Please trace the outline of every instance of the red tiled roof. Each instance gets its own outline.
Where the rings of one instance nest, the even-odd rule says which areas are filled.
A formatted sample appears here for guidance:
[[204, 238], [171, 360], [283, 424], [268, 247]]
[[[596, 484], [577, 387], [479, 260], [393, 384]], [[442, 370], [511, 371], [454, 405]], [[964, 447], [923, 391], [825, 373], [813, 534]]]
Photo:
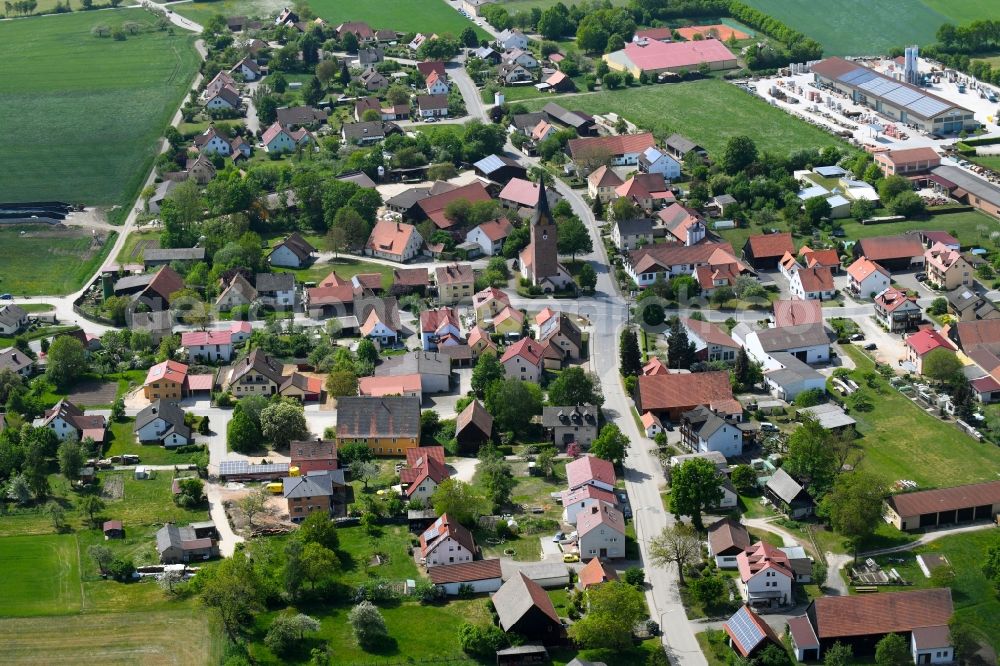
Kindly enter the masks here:
[[940, 165], [940, 156], [932, 147], [917, 147], [913, 148], [883, 151], [875, 155], [876, 161], [883, 161], [897, 166], [921, 162], [935, 162]]
[[496, 242], [509, 236], [513, 227], [506, 217], [502, 217], [482, 223], [478, 227], [491, 242]]
[[800, 268], [796, 273], [802, 285], [803, 289], [806, 293], [815, 292], [825, 292], [834, 290], [834, 285], [832, 273], [829, 268], [820, 266], [814, 266], [810, 268]]
[[214, 376], [211, 374], [198, 374], [196, 375], [188, 375], [186, 379], [187, 387], [189, 391], [211, 391], [214, 383]]
[[800, 255], [805, 258], [808, 266], [812, 266], [816, 265], [828, 267], [835, 267], [840, 265], [840, 258], [835, 249], [824, 249], [820, 250], [810, 250], [804, 253], [800, 251]]
[[568, 145], [571, 156], [575, 159], [596, 155], [606, 154], [612, 156], [630, 153], [641, 153], [646, 149], [655, 145], [655, 140], [652, 133], [644, 132], [638, 134], [579, 138], [569, 140]]
[[416, 66], [419, 73], [426, 78], [433, 72], [435, 72], [440, 75], [446, 75], [445, 63], [442, 61], [426, 61], [424, 62], [419, 62]]
[[625, 528], [623, 515], [614, 505], [599, 500], [596, 505], [585, 508], [578, 513], [576, 525], [578, 534], [581, 538], [598, 527], [605, 527], [624, 534]]
[[530, 181], [519, 178], [512, 178], [498, 195], [498, 199], [512, 201], [522, 206], [533, 208], [537, 206], [539, 198], [539, 189], [537, 184]]
[[314, 306], [323, 305], [342, 304], [354, 301], [354, 289], [352, 285], [348, 284], [341, 284], [336, 286], [325, 286], [315, 287], [307, 289], [307, 296], [309, 305]]
[[476, 549], [474, 539], [468, 529], [456, 522], [451, 521], [446, 514], [442, 514], [432, 525], [420, 535], [420, 542], [421, 552], [424, 557], [436, 547], [444, 538], [449, 537], [475, 555]]
[[671, 39], [673, 33], [671, 28], [667, 27], [661, 27], [657, 28], [649, 28], [635, 31], [635, 37], [655, 40]]
[[653, 375], [668, 374], [669, 370], [663, 362], [657, 357], [653, 357], [642, 369], [642, 375]]
[[914, 516], [925, 514], [1000, 503], [1000, 480], [938, 489], [898, 494], [890, 497], [887, 502], [901, 517]]
[[371, 233], [367, 244], [369, 248], [385, 253], [402, 255], [411, 237], [416, 230], [413, 225], [385, 220], [379, 220], [375, 225]]
[[565, 508], [578, 502], [589, 499], [601, 500], [613, 504], [618, 501], [613, 492], [595, 486], [590, 484], [587, 484], [573, 490], [567, 490], [562, 492], [562, 503]]
[[570, 462], [566, 466], [567, 485], [571, 489], [579, 487], [593, 480], [602, 482], [612, 487], [615, 487], [616, 479], [613, 464], [609, 461], [588, 454]]
[[458, 317], [454, 309], [446, 307], [433, 310], [426, 310], [420, 313], [421, 332], [434, 333], [446, 325], [450, 324], [458, 330], [461, 328], [459, 322]]
[[606, 582], [619, 580], [618, 574], [615, 570], [605, 566], [599, 558], [592, 558], [579, 572], [579, 584], [582, 589], [586, 589], [591, 586]]
[[916, 303], [916, 299], [893, 287], [890, 287], [875, 297], [875, 303], [881, 306], [888, 312], [893, 312], [908, 303]]
[[436, 585], [442, 585], [450, 583], [465, 583], [493, 579], [500, 579], [502, 575], [500, 561], [499, 559], [489, 559], [470, 562], [466, 562], [436, 566], [428, 569], [427, 573], [432, 583]]
[[625, 56], [641, 70], [658, 70], [688, 68], [694, 68], [703, 63], [736, 61], [736, 57], [723, 43], [716, 39], [707, 39], [698, 41], [665, 43], [658, 41], [649, 41], [645, 46], [635, 43], [627, 43], [624, 48]]
[[865, 257], [860, 257], [851, 264], [847, 269], [848, 275], [854, 280], [858, 282], [865, 280], [868, 276], [877, 271], [889, 277], [890, 273], [883, 267]]
[[914, 235], [902, 235], [900, 236], [870, 237], [858, 240], [858, 244], [860, 248], [861, 255], [873, 261], [879, 261], [917, 257], [923, 255], [924, 249], [918, 238]]
[[232, 332], [227, 330], [215, 330], [211, 331], [194, 331], [181, 333], [181, 347], [187, 347], [209, 345], [229, 345], [232, 341]]
[[791, 578], [793, 577], [787, 555], [776, 547], [761, 541], [737, 555], [737, 564], [741, 578], [745, 582], [760, 572], [770, 568]]
[[163, 379], [177, 383], [183, 383], [188, 371], [188, 366], [179, 362], [168, 360], [152, 366], [149, 370], [144, 384], [148, 384]]
[[750, 236], [747, 240], [747, 244], [751, 251], [752, 255], [755, 259], [776, 257], [781, 258], [786, 252], [794, 253], [794, 244], [791, 233], [767, 234]]
[[395, 285], [416, 286], [424, 286], [429, 285], [429, 276], [428, 271], [424, 268], [394, 268], [393, 273], [393, 282]]
[[540, 345], [535, 341], [529, 338], [523, 338], [507, 348], [500, 360], [501, 363], [505, 363], [509, 360], [521, 355], [530, 364], [536, 366], [540, 366], [543, 355], [543, 351]]
[[945, 587], [899, 592], [886, 592], [873, 595], [843, 596], [823, 596], [814, 600], [812, 610], [817, 635], [820, 640], [912, 631], [916, 627], [947, 625], [953, 613], [951, 591]]
[[721, 400], [732, 400], [732, 394], [729, 373], [722, 371], [683, 374], [676, 373], [639, 376], [638, 381], [638, 395], [642, 410], [662, 410], [686, 408], [701, 405], [709, 405]]
[[438, 285], [445, 285], [466, 283], [474, 280], [473, 270], [470, 264], [451, 264], [446, 266], [440, 266], [436, 268], [436, 278]]
[[396, 395], [402, 395], [422, 390], [421, 375], [415, 374], [380, 376], [367, 376], [359, 379], [359, 395], [381, 397]]
[[635, 273], [660, 272], [657, 268], [661, 269], [668, 269], [673, 266], [712, 263], [713, 256], [721, 257], [715, 253], [720, 250], [727, 255], [726, 260], [719, 263], [730, 263], [737, 262], [729, 243], [702, 243], [690, 246], [674, 243], [657, 244], [639, 249], [630, 253], [629, 262], [633, 265]]
[[905, 340], [906, 345], [913, 349], [916, 354], [921, 357], [933, 350], [942, 347], [951, 350], [952, 347], [948, 340], [941, 335], [938, 331], [927, 328], [919, 331], [908, 336]]
[[447, 228], [454, 226], [453, 222], [444, 217], [443, 211], [447, 205], [453, 201], [463, 199], [471, 203], [483, 201], [490, 201], [491, 197], [482, 184], [477, 181], [467, 185], [455, 188], [445, 192], [422, 199], [417, 204], [427, 217], [434, 221], [439, 228]]
[[598, 188], [607, 187], [618, 187], [623, 182], [619, 176], [610, 168], [606, 165], [601, 165], [588, 176], [588, 182]]
[[682, 322], [685, 327], [694, 333], [706, 343], [735, 348], [739, 346], [736, 342], [717, 325], [711, 322], [698, 320], [683, 317]]

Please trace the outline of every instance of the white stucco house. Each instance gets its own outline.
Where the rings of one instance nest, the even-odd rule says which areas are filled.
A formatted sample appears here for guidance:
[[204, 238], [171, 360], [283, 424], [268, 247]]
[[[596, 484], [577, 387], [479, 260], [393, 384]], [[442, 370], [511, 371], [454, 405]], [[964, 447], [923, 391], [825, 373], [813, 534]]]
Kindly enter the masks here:
[[447, 514], [443, 514], [426, 530], [419, 537], [421, 563], [429, 569], [435, 566], [473, 561], [477, 550], [471, 532], [460, 524], [449, 519]]
[[655, 147], [649, 147], [638, 157], [638, 165], [641, 172], [648, 173], [653, 173], [662, 174], [666, 180], [674, 180], [680, 178], [681, 172], [681, 166], [679, 162], [668, 154]]
[[611, 504], [599, 500], [597, 505], [588, 507], [577, 514], [578, 547], [581, 560], [589, 560], [594, 558], [607, 559], [625, 558], [625, 526], [623, 514]]
[[156, 400], [141, 411], [136, 417], [134, 428], [137, 440], [143, 443], [159, 443], [168, 448], [183, 446], [191, 443], [193, 439], [191, 429], [184, 423], [184, 411], [174, 403], [162, 400]]
[[590, 484], [574, 490], [567, 490], [562, 493], [563, 515], [564, 522], [575, 525], [580, 512], [588, 510], [592, 507], [597, 506], [599, 502], [616, 505], [617, 501], [613, 492]]

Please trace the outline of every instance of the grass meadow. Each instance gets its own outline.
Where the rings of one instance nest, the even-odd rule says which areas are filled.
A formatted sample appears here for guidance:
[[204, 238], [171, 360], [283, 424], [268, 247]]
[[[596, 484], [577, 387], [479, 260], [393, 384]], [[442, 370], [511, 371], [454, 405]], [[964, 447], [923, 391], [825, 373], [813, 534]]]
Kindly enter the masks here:
[[[102, 247], [93, 247], [91, 234], [88, 230], [39, 224], [35, 225], [4, 225], [0, 230], [0, 291], [18, 296], [29, 295], [61, 295], [74, 292], [92, 275], [115, 242], [116, 233], [109, 234]], [[6, 151], [0, 150], [0, 188], [4, 189], [3, 181], [14, 174], [4, 172], [4, 163], [8, 156]], [[0, 118], [5, 102], [0, 94]]]
[[[66, 614], [79, 611], [82, 603], [82, 592], [80, 584], [80, 567], [76, 538], [71, 535], [48, 535], [44, 536], [15, 536], [0, 538], [0, 559], [4, 564], [4, 572], [0, 579], [0, 616], [29, 616]], [[0, 647], [0, 663], [4, 661]]]
[[[796, 118], [731, 84], [717, 79], [704, 80], [674, 84], [639, 86], [628, 89], [561, 97], [560, 104], [569, 109], [601, 114], [616, 112], [642, 128], [650, 128], [661, 141], [674, 132], [679, 132], [703, 146], [712, 154], [719, 155], [730, 137], [740, 135], [751, 136], [759, 149], [785, 154], [797, 149], [842, 144], [841, 140]], [[530, 110], [540, 110], [549, 99], [524, 101]]]
[[0, 201], [60, 200], [106, 206], [131, 206], [156, 154], [157, 141], [190, 84], [198, 62], [191, 35], [162, 32], [141, 33], [120, 41], [92, 36], [91, 29], [98, 24], [116, 27], [127, 21], [152, 25], [155, 17], [142, 10], [76, 13], [0, 23], [0, 41], [6, 48], [0, 75], [0, 124], [7, 136], [0, 154]]
[[[859, 442], [865, 454], [860, 466], [881, 475], [891, 483], [900, 479], [914, 480], [922, 489], [952, 486], [996, 479], [996, 470], [1000, 468], [1000, 448], [988, 443], [979, 443], [959, 430], [955, 425], [932, 416], [890, 386], [880, 376], [875, 381], [878, 390], [864, 389], [872, 400], [873, 410], [866, 412], [852, 410], [852, 415], [858, 422], [857, 430], [862, 436]], [[857, 364], [853, 376], [860, 386], [867, 386], [864, 375], [874, 370], [874, 362], [854, 345], [843, 345], [843, 351]]]
[[[476, 26], [443, 0], [383, 0], [353, 3], [342, 0], [310, 0], [309, 5], [316, 15], [335, 25], [347, 21], [366, 21], [373, 29], [392, 29], [402, 32], [435, 32], [442, 35], [450, 33], [457, 37], [466, 27], [473, 27], [482, 39], [489, 39], [489, 34]], [[186, 17], [200, 22], [219, 12], [228, 16], [241, 15], [269, 17], [277, 14], [288, 3], [271, 0], [223, 0], [218, 2], [185, 3], [171, 6], [173, 10]]]

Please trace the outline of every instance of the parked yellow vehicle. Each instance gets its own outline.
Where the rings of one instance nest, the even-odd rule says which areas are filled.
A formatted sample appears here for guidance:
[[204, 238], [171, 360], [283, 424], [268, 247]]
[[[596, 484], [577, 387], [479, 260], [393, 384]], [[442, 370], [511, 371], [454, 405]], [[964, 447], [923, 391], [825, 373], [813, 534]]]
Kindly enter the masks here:
[[283, 483], [277, 482], [271, 482], [266, 485], [267, 491], [273, 494], [279, 494], [283, 493]]

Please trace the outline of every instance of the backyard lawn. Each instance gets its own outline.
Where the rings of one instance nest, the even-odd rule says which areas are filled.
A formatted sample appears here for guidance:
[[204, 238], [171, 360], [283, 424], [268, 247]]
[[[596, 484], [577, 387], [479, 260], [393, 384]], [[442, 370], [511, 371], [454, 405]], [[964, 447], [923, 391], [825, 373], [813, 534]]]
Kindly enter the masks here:
[[1000, 230], [1000, 223], [995, 219], [981, 212], [973, 210], [932, 216], [925, 220], [912, 220], [882, 224], [862, 225], [852, 219], [843, 221], [842, 227], [848, 239], [858, 239], [876, 236], [894, 235], [916, 230], [945, 231], [953, 234], [964, 247], [981, 245], [989, 240], [989, 233]]
[[[0, 23], [0, 40], [5, 46], [4, 74], [0, 78], [0, 123], [7, 137], [0, 159], [0, 201], [37, 201], [56, 200], [106, 206], [117, 205], [129, 210], [157, 152], [157, 140], [189, 86], [197, 66], [197, 55], [192, 46], [193, 37], [183, 31], [143, 32], [119, 41], [91, 35], [92, 27], [102, 23], [114, 28], [128, 21], [150, 28], [156, 21], [150, 13], [141, 10], [125, 9], [106, 13], [78, 13]], [[35, 281], [39, 276], [59, 275], [61, 271], [47, 271], [36, 264], [30, 274]], [[35, 253], [18, 245], [17, 252], [34, 260]], [[39, 142], [39, 128], [44, 128], [44, 142]], [[61, 279], [72, 283], [76, 272]], [[0, 267], [9, 263], [0, 258]]]
[[[638, 86], [627, 89], [563, 97], [561, 104], [567, 108], [593, 114], [618, 113], [641, 128], [651, 130], [661, 141], [674, 132], [679, 132], [706, 148], [711, 154], [720, 155], [728, 139], [737, 135], [747, 135], [755, 141], [758, 148], [783, 154], [809, 146], [844, 145], [841, 140], [796, 118], [731, 84], [717, 78], [674, 84]], [[541, 109], [548, 100], [530, 100], [523, 103], [531, 110]]]
[[[473, 27], [482, 39], [489, 39], [489, 35], [442, 0], [380, 0], [376, 2], [345, 2], [341, 0], [311, 0], [308, 5], [316, 15], [334, 25], [347, 21], [365, 21], [374, 29], [394, 29], [400, 32], [420, 32], [459, 35], [465, 27]], [[274, 0], [224, 0], [220, 2], [203, 2], [178, 4], [171, 7], [178, 13], [195, 21], [204, 22], [214, 14], [221, 13], [227, 16], [243, 15], [247, 16], [270, 17], [277, 15], [287, 3]]]
[[[63, 295], [75, 292], [93, 274], [115, 242], [118, 234], [110, 233], [102, 246], [95, 246], [91, 233], [83, 229], [45, 225], [4, 225], [0, 230], [0, 292], [10, 293], [16, 296]], [[0, 151], [0, 173], [4, 168], [5, 151]], [[3, 116], [4, 103], [0, 101], [0, 120]], [[0, 181], [7, 181], [9, 172]], [[0, 192], [5, 185], [0, 182]]]
[[[852, 415], [858, 422], [858, 431], [864, 436], [859, 441], [864, 451], [863, 467], [883, 475], [891, 483], [900, 479], [914, 480], [923, 488], [944, 487], [996, 479], [996, 473], [1000, 466], [1000, 448], [988, 443], [979, 443], [959, 430], [951, 423], [944, 422], [930, 415], [878, 377], [876, 383], [881, 393], [876, 395], [872, 389], [864, 389], [872, 399], [874, 407], [869, 413], [852, 410]], [[858, 364], [853, 376], [860, 386], [866, 386], [863, 375], [874, 370], [874, 362], [854, 346], [846, 345], [842, 349]]]
[[[82, 593], [79, 582], [80, 567], [75, 535], [48, 535], [44, 536], [12, 536], [0, 538], [0, 559], [3, 563], [4, 572], [0, 579], [0, 616], [30, 616], [72, 613], [80, 610]], [[4, 650], [0, 646], [0, 662], [5, 662], [2, 656]], [[8, 637], [12, 634], [3, 633]]]
[[[111, 424], [112, 439], [104, 455], [108, 457], [126, 454], [134, 454], [139, 456], [142, 464], [159, 465], [187, 464], [192, 463], [199, 454], [189, 454], [179, 453], [159, 445], [137, 443], [134, 431], [134, 419], [130, 418], [122, 422], [115, 422]], [[196, 435], [195, 440], [198, 444], [198, 436]]]
[[[915, 559], [917, 554], [926, 553], [942, 554], [947, 557], [956, 575], [952, 593], [957, 617], [973, 626], [980, 632], [983, 639], [990, 640], [994, 649], [1000, 649], [1000, 637], [995, 630], [1000, 624], [1000, 601], [993, 587], [981, 571], [988, 548], [1000, 538], [994, 529], [953, 535], [944, 537], [909, 551], [876, 558], [882, 565], [894, 567], [904, 579], [921, 588], [934, 587], [921, 571]], [[903, 558], [903, 563], [894, 561]]]
[[297, 282], [320, 282], [332, 272], [336, 272], [340, 278], [350, 278], [358, 274], [367, 273], [377, 273], [382, 275], [382, 287], [387, 291], [393, 284], [393, 267], [388, 265], [372, 263], [350, 257], [331, 258], [327, 261], [318, 261], [309, 267], [301, 269], [279, 269], [274, 272], [290, 272], [294, 274]]

